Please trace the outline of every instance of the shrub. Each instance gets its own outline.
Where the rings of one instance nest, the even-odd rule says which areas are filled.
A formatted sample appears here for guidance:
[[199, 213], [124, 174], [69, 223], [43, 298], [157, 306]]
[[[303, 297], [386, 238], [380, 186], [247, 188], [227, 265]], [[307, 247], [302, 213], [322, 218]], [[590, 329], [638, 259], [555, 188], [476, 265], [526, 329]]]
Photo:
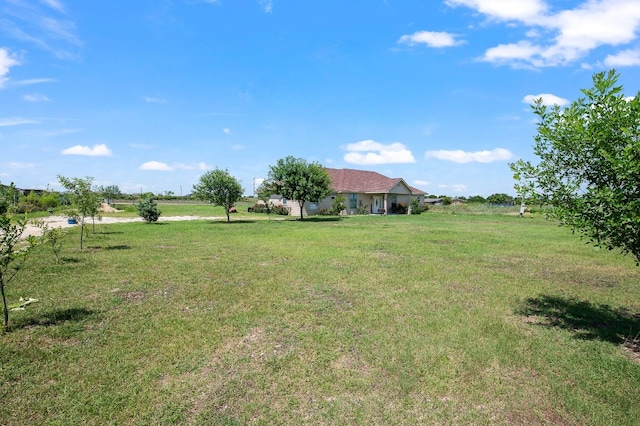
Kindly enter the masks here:
[[280, 206], [275, 206], [272, 208], [272, 212], [275, 214], [280, 215], [289, 215], [290, 211], [291, 210], [287, 207], [283, 205], [278, 205]]
[[135, 205], [139, 215], [148, 223], [155, 222], [157, 221], [161, 214], [161, 212], [158, 208], [157, 204], [153, 198], [149, 197], [141, 200]]
[[330, 208], [329, 214], [336, 215], [340, 215], [341, 212], [346, 209], [344, 196], [341, 194], [337, 194], [333, 200], [331, 210]]
[[421, 206], [418, 198], [414, 198], [411, 202], [411, 214], [415, 214], [418, 215], [427, 210], [428, 208], [429, 207], [424, 208], [426, 207]]
[[[289, 215], [290, 211], [288, 207], [281, 205], [276, 206], [271, 203], [271, 213], [279, 215]], [[266, 204], [260, 203], [256, 203], [250, 208], [252, 212], [257, 213], [269, 213], [268, 209]]]
[[267, 205], [266, 205], [262, 203], [256, 203], [250, 208], [251, 210], [249, 211], [256, 213], [267, 213]]

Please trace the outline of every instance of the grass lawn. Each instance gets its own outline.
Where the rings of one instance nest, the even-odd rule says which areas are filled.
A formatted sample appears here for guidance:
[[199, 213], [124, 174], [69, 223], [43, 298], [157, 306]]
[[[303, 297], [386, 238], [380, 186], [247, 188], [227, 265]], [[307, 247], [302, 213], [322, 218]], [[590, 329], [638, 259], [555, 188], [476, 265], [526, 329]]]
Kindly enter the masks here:
[[[102, 225], [85, 240], [86, 250], [78, 250], [78, 228], [69, 231], [63, 251], [64, 264], [56, 265], [52, 251], [40, 246], [7, 290], [10, 302], [22, 296], [41, 300], [24, 311], [10, 313], [11, 332], [0, 336], [0, 424], [16, 425], [31, 424], [387, 424], [640, 424], [640, 359], [632, 343], [640, 333], [640, 272], [632, 258], [587, 246], [569, 231], [539, 218], [520, 218], [511, 216], [429, 213], [417, 216], [373, 216], [266, 221], [263, 215], [239, 214], [228, 224], [222, 220]], [[206, 216], [224, 216], [223, 210], [209, 206]]]

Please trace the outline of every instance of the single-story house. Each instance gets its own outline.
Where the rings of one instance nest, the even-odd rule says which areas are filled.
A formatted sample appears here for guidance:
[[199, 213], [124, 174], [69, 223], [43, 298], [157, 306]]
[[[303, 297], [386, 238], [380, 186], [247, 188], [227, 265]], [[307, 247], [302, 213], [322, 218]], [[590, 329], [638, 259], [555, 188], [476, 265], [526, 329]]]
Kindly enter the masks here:
[[[412, 199], [417, 198], [421, 206], [424, 202], [425, 191], [409, 186], [402, 178], [389, 178], [376, 172], [351, 169], [340, 169], [326, 168], [331, 179], [332, 195], [316, 203], [305, 202], [303, 208], [303, 214], [309, 216], [317, 214], [320, 209], [331, 209], [333, 200], [337, 194], [341, 194], [345, 199], [344, 203], [347, 208], [342, 213], [350, 215], [359, 213], [378, 214], [390, 214], [409, 213]], [[290, 216], [300, 216], [300, 207], [298, 201], [279, 198], [273, 202], [277, 205], [286, 205], [290, 210]]]

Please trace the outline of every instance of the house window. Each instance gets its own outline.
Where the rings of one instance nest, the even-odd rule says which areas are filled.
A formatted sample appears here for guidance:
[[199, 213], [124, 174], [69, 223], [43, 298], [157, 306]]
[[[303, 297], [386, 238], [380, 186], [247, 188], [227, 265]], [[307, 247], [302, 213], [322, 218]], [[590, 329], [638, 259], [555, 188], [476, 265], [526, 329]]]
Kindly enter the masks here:
[[392, 205], [398, 204], [397, 203], [397, 195], [392, 195], [391, 200]]
[[351, 194], [349, 194], [349, 208], [352, 209], [356, 209], [357, 207], [357, 194], [353, 193]]

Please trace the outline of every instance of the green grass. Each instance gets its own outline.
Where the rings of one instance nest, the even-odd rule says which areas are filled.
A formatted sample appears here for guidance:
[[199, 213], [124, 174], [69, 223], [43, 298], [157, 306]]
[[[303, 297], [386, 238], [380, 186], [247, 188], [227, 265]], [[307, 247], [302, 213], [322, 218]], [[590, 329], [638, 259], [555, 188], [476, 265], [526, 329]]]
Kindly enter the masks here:
[[[231, 224], [212, 220], [147, 224], [98, 225], [98, 233], [88, 236], [86, 250], [77, 251], [77, 229], [70, 232], [63, 253], [65, 264], [55, 265], [53, 254], [41, 246], [8, 289], [10, 301], [22, 296], [41, 300], [24, 311], [11, 313], [11, 332], [0, 337], [0, 423], [5, 424], [598, 424], [640, 424], [640, 364], [636, 353], [624, 346], [640, 333], [640, 273], [631, 258], [587, 246], [567, 230], [540, 219], [492, 215], [442, 214], [334, 219], [266, 221], [263, 215], [239, 214]], [[193, 206], [171, 214], [197, 214]]]

